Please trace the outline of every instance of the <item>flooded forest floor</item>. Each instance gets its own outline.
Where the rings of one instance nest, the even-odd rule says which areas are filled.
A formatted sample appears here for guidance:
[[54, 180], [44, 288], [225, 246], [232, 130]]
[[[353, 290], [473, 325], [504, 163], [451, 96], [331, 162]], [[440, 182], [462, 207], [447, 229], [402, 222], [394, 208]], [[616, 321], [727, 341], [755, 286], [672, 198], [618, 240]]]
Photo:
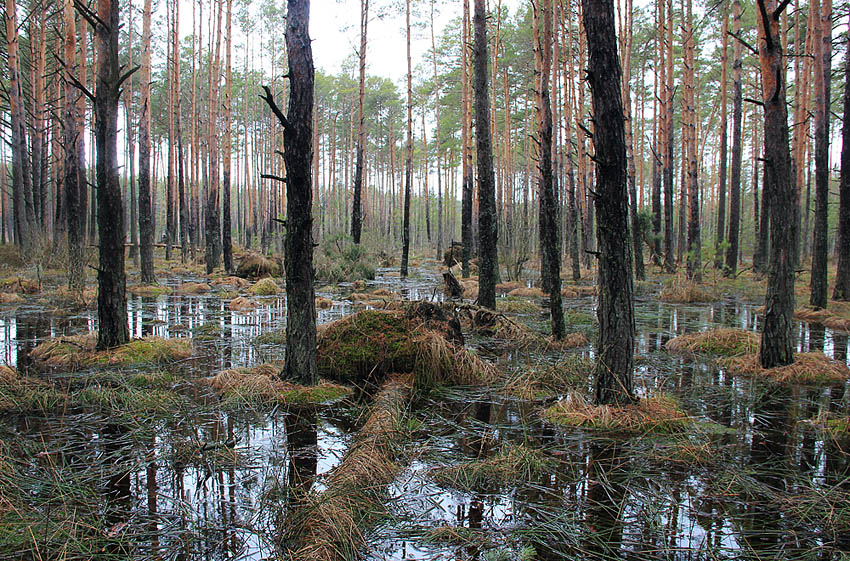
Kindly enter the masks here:
[[[94, 286], [81, 295], [64, 290], [61, 272], [0, 269], [0, 504], [0, 559], [390, 559], [554, 560], [559, 559], [850, 559], [850, 383], [847, 375], [850, 308], [830, 301], [830, 314], [801, 310], [794, 328], [807, 371], [768, 376], [744, 364], [756, 347], [765, 284], [746, 273], [729, 281], [709, 270], [698, 287], [650, 267], [650, 279], [636, 284], [636, 391], [645, 405], [642, 417], [589, 405], [596, 325], [594, 281], [587, 271], [580, 282], [564, 281], [567, 344], [548, 341], [548, 307], [532, 279], [499, 285], [498, 314], [485, 315], [473, 305], [477, 283], [460, 279], [466, 298], [448, 302], [443, 294], [442, 263], [420, 258], [403, 280], [394, 268], [378, 268], [374, 280], [317, 285], [320, 346], [345, 327], [350, 315], [378, 309], [380, 321], [409, 321], [410, 301], [429, 300], [461, 327], [453, 342], [433, 339], [428, 361], [418, 346], [387, 358], [382, 379], [331, 380], [311, 389], [277, 378], [285, 350], [286, 295], [280, 278], [255, 281], [202, 274], [198, 267], [158, 264], [159, 286], [140, 286], [134, 269], [128, 276], [128, 317], [135, 346], [107, 354], [93, 353], [90, 332], [96, 328]], [[361, 351], [374, 344], [398, 351], [390, 323], [362, 332]], [[460, 371], [468, 367], [485, 377], [431, 376], [429, 369]], [[340, 482], [372, 482], [356, 492], [334, 493]], [[400, 366], [409, 350], [411, 368]]]

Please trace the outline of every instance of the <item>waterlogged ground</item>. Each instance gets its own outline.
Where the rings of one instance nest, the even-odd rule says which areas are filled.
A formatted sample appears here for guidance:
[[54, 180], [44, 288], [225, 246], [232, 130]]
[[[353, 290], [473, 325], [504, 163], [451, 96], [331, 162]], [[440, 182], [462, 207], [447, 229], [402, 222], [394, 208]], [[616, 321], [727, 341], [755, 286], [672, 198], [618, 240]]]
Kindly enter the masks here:
[[[701, 428], [687, 434], [629, 436], [558, 427], [541, 420], [542, 401], [517, 399], [496, 388], [439, 388], [417, 396], [407, 413], [399, 457], [403, 469], [385, 493], [376, 523], [367, 529], [364, 559], [443, 559], [802, 559], [835, 560], [850, 558], [850, 439], [822, 427], [827, 415], [848, 415], [849, 385], [825, 387], [778, 385], [730, 375], [711, 360], [669, 354], [663, 344], [676, 335], [722, 326], [757, 330], [756, 299], [730, 297], [708, 304], [670, 305], [659, 300], [660, 283], [642, 285], [636, 307], [638, 337], [636, 383], [640, 395], [673, 394]], [[194, 355], [146, 378], [173, 396], [166, 407], [131, 407], [128, 413], [106, 405], [20, 412], [10, 408], [0, 414], [0, 471], [17, 474], [0, 480], [0, 559], [269, 559], [281, 555], [279, 539], [294, 497], [308, 489], [323, 490], [325, 474], [340, 463], [361, 420], [369, 398], [350, 399], [310, 413], [224, 401], [197, 380], [223, 369], [282, 359], [282, 345], [256, 336], [280, 331], [285, 325], [286, 294], [255, 298], [261, 305], [251, 312], [230, 312], [226, 306], [234, 294], [219, 290], [203, 294], [129, 298], [129, 317], [133, 336], [194, 337]], [[67, 312], [28, 301], [0, 308], [0, 361], [25, 372], [32, 367], [29, 351], [46, 338], [85, 332], [95, 326], [94, 311]], [[439, 272], [434, 266], [418, 268], [404, 281], [383, 269], [365, 290], [385, 288], [411, 298], [442, 298]], [[508, 374], [563, 359], [563, 352], [536, 354], [502, 352], [503, 342], [468, 336], [469, 347]], [[847, 363], [848, 335], [798, 323], [799, 351], [818, 350]], [[334, 301], [330, 308], [318, 310], [321, 324], [363, 308], [345, 297], [355, 289], [345, 283], [319, 288], [317, 295]], [[565, 301], [570, 330], [594, 334], [595, 298], [586, 296]], [[36, 374], [69, 388], [104, 373], [56, 371]], [[510, 315], [538, 329], [546, 328], [543, 308], [531, 307]], [[14, 490], [26, 498], [26, 512], [8, 508], [3, 499]], [[165, 280], [169, 287], [204, 279], [186, 277]], [[126, 368], [109, 374], [127, 379], [141, 372]], [[593, 346], [566, 352], [592, 359]]]

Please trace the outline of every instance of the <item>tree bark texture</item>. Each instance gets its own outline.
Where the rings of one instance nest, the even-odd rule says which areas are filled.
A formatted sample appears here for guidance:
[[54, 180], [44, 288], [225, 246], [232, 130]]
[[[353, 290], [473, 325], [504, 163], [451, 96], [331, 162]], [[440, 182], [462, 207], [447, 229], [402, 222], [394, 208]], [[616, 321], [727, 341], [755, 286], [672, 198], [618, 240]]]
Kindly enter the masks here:
[[139, 171], [138, 192], [141, 281], [145, 283], [156, 283], [153, 256], [154, 230], [151, 194], [151, 139], [150, 135], [151, 119], [151, 17], [152, 5], [151, 0], [144, 0], [142, 50], [140, 74], [141, 90], [141, 108], [138, 128], [139, 160]]
[[367, 30], [368, 18], [368, 0], [361, 0], [361, 33], [359, 57], [359, 84], [357, 138], [356, 160], [355, 167], [351, 224], [351, 234], [355, 244], [360, 244], [362, 225], [362, 205], [361, 200], [363, 177], [365, 142], [365, 121], [364, 112], [366, 69]]
[[[474, 50], [475, 123], [479, 187], [478, 191], [479, 211], [479, 288], [478, 301], [481, 306], [492, 309], [496, 307], [496, 290], [498, 267], [498, 251], [497, 247], [498, 225], [495, 197], [495, 176], [493, 164], [492, 145], [489, 114], [490, 106], [488, 76], [488, 57], [485, 4], [484, 0], [475, 0], [474, 23]], [[550, 146], [550, 167], [551, 165], [551, 144]]]
[[838, 259], [836, 282], [833, 294], [834, 300], [850, 301], [850, 50], [845, 56], [845, 87], [843, 97], [843, 114], [841, 164], [839, 195], [839, 217], [837, 249]]
[[626, 187], [626, 159], [624, 121], [620, 84], [621, 71], [618, 57], [613, 4], [613, 0], [582, 0], [584, 25], [587, 36], [588, 56], [588, 79], [592, 95], [596, 168], [596, 193], [594, 197], [597, 216], [597, 238], [599, 250], [599, 296], [597, 313], [599, 324], [599, 354], [595, 370], [597, 404], [632, 402], [633, 398], [633, 350], [635, 333], [633, 283], [631, 264], [628, 209]]
[[125, 244], [124, 216], [117, 155], [118, 110], [122, 78], [119, 65], [118, 42], [120, 21], [118, 0], [98, 0], [98, 22], [96, 30], [98, 40], [97, 59], [97, 79], [95, 101], [95, 134], [97, 153], [96, 165], [97, 187], [96, 196], [99, 244], [98, 295], [98, 335], [97, 348], [103, 350], [124, 344], [129, 341], [126, 294], [126, 281], [124, 268]]
[[770, 242], [768, 280], [760, 352], [762, 367], [769, 368], [790, 364], [794, 361], [794, 340], [792, 326], [795, 303], [794, 284], [794, 242], [795, 238], [794, 215], [794, 190], [789, 145], [789, 134], [787, 120], [786, 89], [779, 24], [780, 12], [777, 8], [776, 0], [758, 0], [759, 54], [763, 92], [765, 155], [768, 172], [764, 187], [770, 215]]
[[[724, 274], [729, 277], [735, 277], [737, 269], [739, 242], [740, 204], [742, 165], [742, 103], [743, 99], [742, 90], [742, 46], [740, 41], [736, 40], [733, 47], [733, 63], [732, 67], [733, 89], [732, 93], [733, 101], [733, 116], [730, 191], [730, 199], [728, 233], [728, 245], [726, 250]], [[733, 33], [740, 37], [742, 9], [740, 0], [734, 0], [732, 5], [733, 13]]]
[[412, 106], [413, 102], [412, 89], [411, 37], [410, 14], [410, 0], [407, 0], [406, 5], [407, 70], [407, 130], [405, 162], [404, 198], [403, 217], [402, 250], [400, 274], [402, 278], [408, 276], [408, 269], [410, 238], [410, 211], [412, 184], [412, 167], [413, 145], [412, 118]]

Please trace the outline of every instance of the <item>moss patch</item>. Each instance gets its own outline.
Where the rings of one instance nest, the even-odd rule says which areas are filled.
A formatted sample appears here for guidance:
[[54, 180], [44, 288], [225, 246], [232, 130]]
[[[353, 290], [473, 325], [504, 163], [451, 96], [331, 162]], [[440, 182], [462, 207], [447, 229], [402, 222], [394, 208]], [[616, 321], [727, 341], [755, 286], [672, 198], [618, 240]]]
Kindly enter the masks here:
[[733, 374], [752, 376], [758, 378], [763, 378], [778, 383], [813, 385], [827, 385], [845, 383], [850, 376], [850, 371], [846, 364], [832, 360], [820, 351], [810, 353], [799, 353], [795, 355], [795, 362], [789, 365], [766, 369], [762, 368], [758, 353], [750, 354], [735, 358], [725, 359], [722, 363]]
[[271, 278], [264, 278], [256, 282], [247, 291], [256, 296], [270, 296], [279, 294], [282, 291], [275, 281]]
[[581, 393], [571, 393], [567, 399], [558, 402], [543, 411], [542, 416], [548, 421], [561, 426], [592, 429], [633, 435], [647, 433], [670, 433], [687, 431], [694, 426], [694, 422], [680, 407], [677, 401], [672, 397], [664, 394], [642, 399], [633, 404], [622, 406], [602, 405], [598, 406], [588, 402]]
[[134, 340], [117, 348], [104, 351], [96, 351], [97, 334], [93, 332], [82, 335], [56, 338], [39, 344], [31, 353], [31, 357], [37, 362], [47, 367], [74, 369], [96, 366], [131, 366], [143, 364], [162, 364], [184, 359], [193, 355], [191, 340], [178, 338], [166, 339], [158, 337], [148, 337]]
[[128, 292], [137, 296], [148, 297], [154, 297], [171, 293], [171, 289], [165, 286], [156, 284], [141, 284], [139, 285], [131, 285], [127, 287]]
[[259, 254], [247, 254], [241, 261], [237, 268], [236, 276], [245, 279], [255, 279], [264, 277], [275, 276], [281, 274], [282, 268], [279, 263]]
[[729, 356], [738, 356], [757, 352], [759, 345], [759, 338], [755, 333], [739, 329], [722, 328], [702, 332], [682, 335], [669, 340], [664, 347], [671, 352], [685, 352]]

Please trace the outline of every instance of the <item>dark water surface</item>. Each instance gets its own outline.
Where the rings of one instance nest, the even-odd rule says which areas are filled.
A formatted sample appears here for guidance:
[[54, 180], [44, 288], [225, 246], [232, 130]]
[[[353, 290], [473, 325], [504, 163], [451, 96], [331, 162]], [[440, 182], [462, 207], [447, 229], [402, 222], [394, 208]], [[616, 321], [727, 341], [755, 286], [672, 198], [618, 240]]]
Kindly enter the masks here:
[[[809, 421], [830, 414], [848, 414], [848, 386], [818, 388], [775, 386], [731, 376], [711, 362], [672, 356], [662, 348], [674, 336], [721, 325], [757, 331], [756, 303], [734, 300], [702, 305], [670, 305], [650, 296], [637, 300], [636, 386], [642, 395], [664, 391], [676, 396], [690, 415], [718, 426], [709, 433], [670, 437], [611, 438], [581, 430], [564, 430], [542, 422], [536, 404], [506, 398], [485, 389], [453, 389], [420, 396], [409, 413], [415, 434], [401, 472], [387, 492], [386, 512], [368, 537], [367, 559], [683, 559], [849, 559], [850, 551], [850, 441], [834, 439]], [[18, 442], [35, 460], [30, 472], [33, 496], [67, 487], [69, 500], [84, 505], [76, 515], [100, 520], [101, 529], [118, 545], [99, 554], [142, 559], [266, 559], [278, 556], [277, 538], [294, 492], [323, 488], [323, 475], [340, 462], [356, 428], [363, 404], [345, 403], [314, 414], [297, 416], [282, 409], [227, 410], [209, 389], [187, 381], [233, 366], [249, 366], [283, 357], [281, 346], [253, 344], [255, 336], [285, 327], [286, 295], [258, 298], [262, 305], [251, 313], [227, 311], [228, 298], [213, 292], [198, 296], [130, 297], [129, 314], [132, 335], [197, 336], [196, 356], [172, 367], [181, 374], [179, 412], [164, 419], [108, 418], [98, 411], [66, 411], [44, 416], [0, 416], [0, 439]], [[88, 331], [96, 323], [93, 311], [63, 315], [32, 304], [0, 309], [0, 361], [27, 370], [27, 353], [42, 339]], [[432, 475], [434, 468], [489, 457], [508, 444], [543, 449], [549, 467], [529, 480], [463, 490], [440, 486]], [[798, 323], [799, 351], [819, 350], [847, 362], [848, 336]], [[384, 286], [416, 299], [436, 297], [440, 280], [434, 272], [417, 269], [409, 280], [380, 276], [368, 289]], [[60, 558], [62, 552], [37, 553], [32, 543], [57, 543], [34, 528], [30, 545], [0, 552], [0, 559]], [[340, 295], [351, 288], [343, 285], [317, 293], [334, 300], [333, 308], [318, 311], [320, 324], [355, 311]], [[524, 368], [558, 357], [517, 354], [499, 360], [502, 368]], [[593, 297], [567, 301], [568, 310], [595, 314]], [[455, 538], [436, 537], [435, 528], [453, 528]], [[543, 325], [545, 317], [537, 311], [526, 318]], [[477, 352], [490, 357], [486, 341]], [[575, 351], [593, 356], [593, 348]]]

